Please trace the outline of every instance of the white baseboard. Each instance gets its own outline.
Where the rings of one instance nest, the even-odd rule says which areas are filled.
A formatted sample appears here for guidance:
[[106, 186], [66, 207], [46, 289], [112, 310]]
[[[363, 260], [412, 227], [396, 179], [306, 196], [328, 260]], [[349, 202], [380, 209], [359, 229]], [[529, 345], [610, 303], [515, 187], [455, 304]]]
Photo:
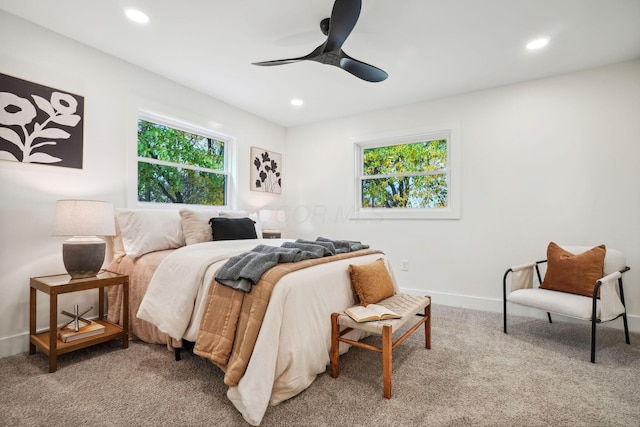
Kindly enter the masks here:
[[[426, 291], [407, 288], [401, 288], [401, 292], [417, 295], [430, 295], [432, 298], [432, 303], [436, 305], [441, 305], [479, 310], [493, 312], [503, 313], [503, 300], [447, 293]], [[508, 314], [524, 316], [543, 319], [547, 319], [546, 313], [540, 310], [533, 309], [513, 304], [508, 305]], [[640, 333], [640, 316], [632, 315], [627, 314], [629, 332]], [[613, 321], [602, 323], [603, 327], [610, 327], [623, 330], [623, 322], [621, 317]], [[571, 321], [578, 322], [580, 321], [561, 316], [557, 316], [552, 320], [557, 321]], [[498, 328], [502, 328], [502, 322], [499, 323]]]
[[29, 350], [29, 334], [27, 333], [6, 337], [0, 338], [0, 358], [30, 351]]

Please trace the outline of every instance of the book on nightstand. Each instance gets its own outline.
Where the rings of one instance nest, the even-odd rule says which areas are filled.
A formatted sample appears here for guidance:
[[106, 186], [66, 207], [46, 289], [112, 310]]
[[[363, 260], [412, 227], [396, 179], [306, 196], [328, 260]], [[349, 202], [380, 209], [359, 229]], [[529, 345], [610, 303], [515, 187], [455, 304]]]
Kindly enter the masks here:
[[99, 323], [95, 322], [86, 322], [80, 321], [80, 326], [78, 330], [79, 331], [75, 331], [73, 322], [61, 329], [58, 333], [58, 339], [64, 342], [71, 342], [80, 339], [99, 334], [104, 333], [105, 329], [105, 326]]
[[345, 313], [357, 322], [377, 321], [387, 319], [395, 319], [403, 317], [391, 310], [380, 305], [370, 304], [366, 306], [358, 305], [345, 309]]

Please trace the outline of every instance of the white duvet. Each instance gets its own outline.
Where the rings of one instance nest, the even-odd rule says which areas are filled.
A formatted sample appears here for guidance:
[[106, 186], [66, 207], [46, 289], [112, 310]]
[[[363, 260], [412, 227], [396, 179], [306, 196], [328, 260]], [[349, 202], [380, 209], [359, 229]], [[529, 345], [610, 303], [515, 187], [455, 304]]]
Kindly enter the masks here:
[[[230, 387], [227, 396], [249, 424], [259, 425], [269, 405], [275, 405], [301, 392], [311, 384], [317, 375], [324, 372], [329, 361], [330, 339], [330, 313], [342, 311], [355, 303], [348, 270], [348, 264], [368, 264], [385, 255], [371, 254], [313, 266], [287, 274], [275, 285], [247, 370], [236, 387]], [[229, 257], [248, 251], [259, 244], [280, 246], [284, 240], [276, 239], [259, 240], [215, 241], [182, 247], [166, 257], [157, 268], [136, 316], [151, 323], [174, 338], [195, 341], [210, 283], [216, 272]], [[354, 335], [353, 339], [360, 339], [363, 335]]]

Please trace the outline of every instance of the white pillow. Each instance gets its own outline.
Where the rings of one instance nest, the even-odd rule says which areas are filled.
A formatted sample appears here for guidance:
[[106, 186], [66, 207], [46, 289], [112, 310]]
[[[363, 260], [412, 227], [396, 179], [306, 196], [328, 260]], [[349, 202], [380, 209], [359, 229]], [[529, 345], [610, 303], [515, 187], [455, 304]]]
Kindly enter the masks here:
[[219, 216], [220, 211], [216, 210], [207, 210], [199, 211], [187, 209], [181, 209], [179, 212], [181, 219], [182, 229], [185, 237], [186, 245], [190, 245], [214, 240], [213, 239], [212, 234], [212, 229], [209, 223], [210, 218]]
[[223, 217], [232, 218], [242, 218], [247, 217], [253, 220], [255, 224], [257, 238], [261, 239], [263, 238], [261, 224], [259, 219], [259, 215], [257, 213], [253, 213], [249, 214], [247, 211], [241, 210], [233, 210], [229, 211], [221, 211], [219, 216]]
[[115, 260], [119, 263], [122, 258], [126, 256], [126, 252], [124, 246], [122, 238], [122, 234], [117, 217], [117, 212], [114, 216], [115, 221], [115, 236], [113, 236], [112, 243], [113, 256]]
[[122, 235], [123, 246], [128, 257], [137, 258], [147, 253], [161, 250], [177, 248], [186, 245], [179, 214], [176, 210], [129, 209], [117, 209], [116, 216]]

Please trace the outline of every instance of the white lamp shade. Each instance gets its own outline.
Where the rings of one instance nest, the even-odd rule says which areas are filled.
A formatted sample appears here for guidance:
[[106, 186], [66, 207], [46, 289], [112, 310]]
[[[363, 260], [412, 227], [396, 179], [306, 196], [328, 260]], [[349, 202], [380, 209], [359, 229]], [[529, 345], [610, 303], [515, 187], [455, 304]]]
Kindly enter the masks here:
[[115, 231], [114, 210], [112, 202], [86, 200], [60, 200], [56, 202], [54, 222], [52, 236], [115, 236]]
[[264, 209], [259, 211], [259, 217], [262, 228], [266, 230], [282, 230], [286, 228], [286, 214], [284, 210], [274, 210]]

